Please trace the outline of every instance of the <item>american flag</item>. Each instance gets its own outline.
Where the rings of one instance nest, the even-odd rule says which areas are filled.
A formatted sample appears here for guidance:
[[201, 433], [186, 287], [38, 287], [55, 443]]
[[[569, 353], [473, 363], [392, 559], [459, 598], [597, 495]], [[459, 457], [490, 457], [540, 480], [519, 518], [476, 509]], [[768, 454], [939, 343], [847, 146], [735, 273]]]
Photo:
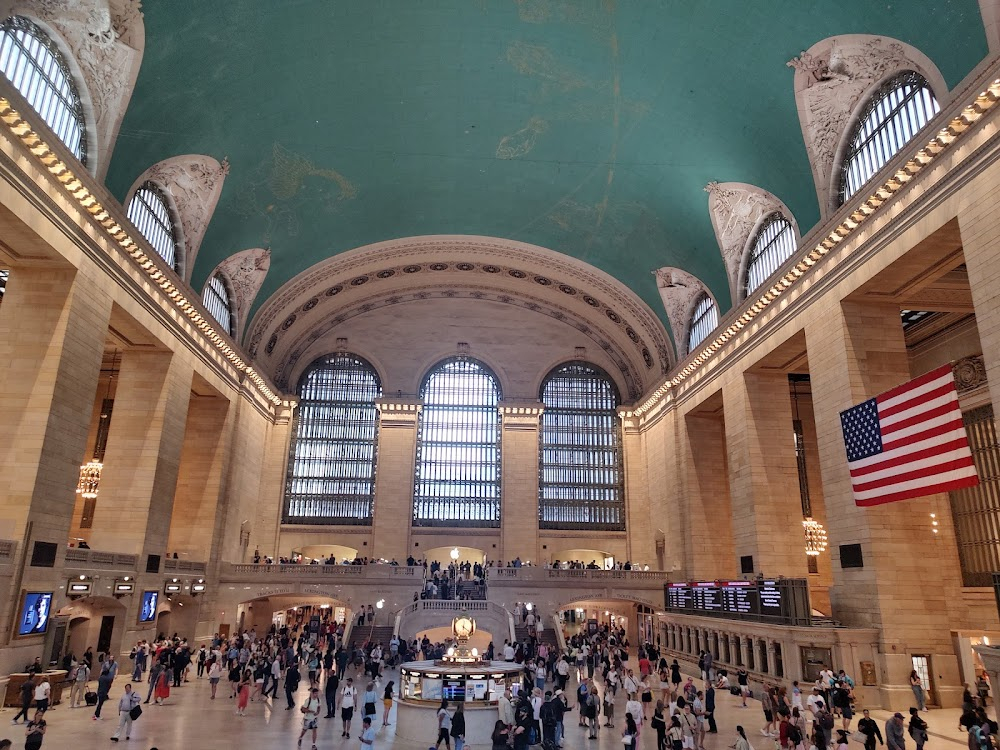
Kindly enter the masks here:
[[858, 506], [871, 506], [973, 486], [979, 482], [967, 439], [951, 366], [944, 366], [840, 413], [855, 501]]

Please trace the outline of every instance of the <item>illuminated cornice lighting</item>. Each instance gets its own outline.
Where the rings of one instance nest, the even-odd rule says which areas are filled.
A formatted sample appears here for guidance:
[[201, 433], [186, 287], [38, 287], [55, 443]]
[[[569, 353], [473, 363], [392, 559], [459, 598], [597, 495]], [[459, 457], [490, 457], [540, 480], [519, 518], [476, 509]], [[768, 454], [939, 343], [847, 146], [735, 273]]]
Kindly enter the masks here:
[[156, 265], [129, 234], [109, 213], [70, 168], [42, 139], [5, 97], [0, 97], [0, 119], [38, 161], [55, 179], [86, 213], [90, 215], [104, 231], [110, 240], [119, 246], [173, 303], [180, 313], [186, 317], [237, 370], [247, 376], [264, 398], [276, 406], [281, 404], [281, 400], [269, 387], [262, 377], [253, 370], [188, 300], [178, 287], [158, 269]]
[[694, 358], [675, 375], [658, 388], [628, 415], [642, 417], [660, 404], [667, 395], [669, 390], [677, 387], [706, 363], [711, 356], [748, 324], [764, 312], [804, 276], [822, 258], [866, 223], [884, 203], [929, 165], [959, 137], [1000, 101], [1000, 77], [994, 81], [944, 127], [940, 130], [906, 162], [840, 223], [821, 239], [810, 253], [798, 261], [789, 271], [758, 299], [749, 303], [750, 307], [718, 334], [713, 341], [704, 343], [700, 350], [692, 353]]

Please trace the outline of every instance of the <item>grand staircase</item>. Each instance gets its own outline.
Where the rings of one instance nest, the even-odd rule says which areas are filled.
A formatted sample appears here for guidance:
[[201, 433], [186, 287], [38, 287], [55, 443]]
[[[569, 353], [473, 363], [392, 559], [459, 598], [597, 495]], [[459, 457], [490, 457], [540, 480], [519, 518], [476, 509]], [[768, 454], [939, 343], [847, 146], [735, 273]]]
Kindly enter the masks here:
[[367, 642], [376, 642], [382, 644], [383, 648], [387, 648], [390, 641], [393, 635], [393, 626], [381, 626], [379, 627], [366, 625], [361, 627], [355, 626], [351, 632], [348, 645], [352, 649]]
[[[549, 628], [541, 631], [539, 639], [539, 643], [544, 643], [549, 646], [558, 648], [558, 643], [554, 629]], [[517, 641], [522, 642], [529, 640], [529, 629], [522, 624], [520, 625], [515, 625], [515, 634]]]

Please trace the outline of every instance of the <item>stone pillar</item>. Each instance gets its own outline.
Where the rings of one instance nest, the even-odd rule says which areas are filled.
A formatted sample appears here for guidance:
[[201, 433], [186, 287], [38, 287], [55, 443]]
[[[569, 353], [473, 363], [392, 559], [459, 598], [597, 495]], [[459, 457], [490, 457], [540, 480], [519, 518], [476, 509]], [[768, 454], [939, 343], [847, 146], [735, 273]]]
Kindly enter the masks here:
[[411, 552], [418, 558], [424, 556], [420, 550], [411, 551], [410, 530], [412, 526], [415, 461], [418, 417], [423, 404], [420, 399], [380, 398], [376, 403], [380, 417], [375, 503], [372, 532], [373, 548], [370, 556], [404, 561]]
[[[626, 514], [627, 544], [626, 556], [636, 565], [649, 565], [652, 570], [658, 568], [655, 541], [657, 528], [664, 530], [664, 538], [671, 538], [671, 523], [674, 519], [673, 514], [654, 515], [652, 511], [650, 485], [647, 473], [647, 462], [646, 441], [639, 428], [639, 418], [627, 415], [626, 409], [619, 409], [619, 416], [621, 420], [624, 476], [624, 494]], [[657, 519], [654, 524], [649, 523], [653, 518]]]
[[[235, 434], [232, 456], [232, 482], [237, 488], [244, 482], [249, 486], [233, 497], [236, 507], [242, 509], [232, 517], [230, 526], [234, 526], [249, 518], [252, 526], [245, 550], [248, 559], [243, 560], [244, 549], [239, 550], [240, 557], [236, 561], [249, 561], [257, 548], [264, 555], [277, 556], [288, 552], [279, 548], [279, 538], [285, 502], [288, 467], [293, 426], [294, 401], [284, 401], [274, 408], [273, 421], [266, 420], [249, 402], [252, 395], [244, 397], [239, 417], [243, 428]], [[261, 455], [259, 471], [247, 473], [245, 462], [255, 463], [254, 455]], [[240, 501], [247, 495], [258, 498], [249, 508]], [[230, 540], [235, 538], [231, 530], [227, 530]], [[245, 429], [247, 440], [243, 440]]]
[[539, 462], [540, 419], [543, 412], [543, 405], [536, 401], [517, 402], [505, 400], [498, 406], [501, 417], [501, 483], [502, 491], [501, 514], [501, 545], [499, 559], [510, 560], [519, 557], [523, 560], [539, 560], [541, 551], [539, 547], [539, 479], [537, 467]]
[[127, 350], [122, 356], [112, 422], [109, 433], [102, 484], [95, 512], [91, 543], [94, 549], [136, 554], [166, 555], [169, 529], [184, 437], [193, 376], [191, 366], [170, 352]]
[[770, 640], [766, 641], [767, 663], [767, 673], [773, 676], [777, 676], [776, 658], [774, 642]]
[[722, 418], [694, 414], [687, 416], [677, 424], [687, 437], [682, 436], [679, 445], [685, 451], [682, 465], [683, 515], [687, 531], [683, 536], [684, 574], [695, 580], [727, 579], [735, 576], [739, 568], [733, 553], [733, 520], [727, 464], [725, 428]]
[[739, 640], [739, 645], [742, 662], [742, 665], [749, 670], [753, 662], [755, 665], [755, 660], [751, 662], [751, 655], [749, 649], [750, 645], [747, 638], [742, 636], [738, 636]]
[[[0, 537], [32, 543], [36, 540], [57, 544], [60, 558], [69, 535], [81, 462], [87, 459], [87, 439], [112, 304], [93, 281], [72, 270], [24, 267], [11, 274], [0, 312], [0, 450], [4, 469], [0, 482]], [[43, 568], [26, 569], [26, 579]], [[29, 523], [32, 527], [29, 539], [24, 538]]]
[[745, 660], [740, 661], [741, 647], [737, 640], [737, 636], [733, 634], [728, 634], [728, 639], [730, 659], [730, 663], [734, 665], [745, 664]]
[[223, 473], [229, 453], [235, 409], [230, 410], [230, 401], [220, 396], [193, 396], [189, 406], [168, 538], [167, 551], [180, 553], [182, 560], [208, 561], [223, 482]]
[[723, 392], [735, 551], [736, 558], [752, 554], [755, 572], [771, 576], [805, 577], [807, 572], [801, 523], [801, 507], [792, 423], [791, 401], [787, 376], [748, 372], [742, 378], [725, 387]]
[[[930, 654], [937, 700], [946, 706], [959, 705], [962, 688], [952, 638], [954, 599], [962, 585], [947, 494], [870, 507], [858, 507], [853, 499], [839, 412], [911, 379], [898, 306], [843, 302], [840, 310], [824, 316], [823, 321], [805, 327], [833, 568], [833, 585], [830, 592], [833, 616], [848, 626], [877, 628], [880, 632], [878, 647], [880, 704], [890, 711], [907, 709], [913, 701], [907, 678], [912, 669], [910, 654]], [[860, 544], [864, 567], [843, 569], [840, 565], [839, 545]], [[930, 513], [936, 512], [940, 534], [931, 534]]]

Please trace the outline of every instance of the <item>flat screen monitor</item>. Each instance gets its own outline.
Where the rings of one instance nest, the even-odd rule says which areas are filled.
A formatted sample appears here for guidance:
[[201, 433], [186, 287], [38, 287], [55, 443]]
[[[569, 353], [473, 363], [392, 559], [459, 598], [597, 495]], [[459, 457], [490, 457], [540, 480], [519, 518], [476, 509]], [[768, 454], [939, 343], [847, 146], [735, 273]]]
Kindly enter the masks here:
[[27, 592], [25, 596], [19, 619], [18, 630], [18, 636], [26, 636], [43, 634], [47, 631], [50, 615], [52, 592]]
[[155, 620], [158, 601], [158, 591], [143, 591], [139, 618], [139, 622], [150, 622]]

